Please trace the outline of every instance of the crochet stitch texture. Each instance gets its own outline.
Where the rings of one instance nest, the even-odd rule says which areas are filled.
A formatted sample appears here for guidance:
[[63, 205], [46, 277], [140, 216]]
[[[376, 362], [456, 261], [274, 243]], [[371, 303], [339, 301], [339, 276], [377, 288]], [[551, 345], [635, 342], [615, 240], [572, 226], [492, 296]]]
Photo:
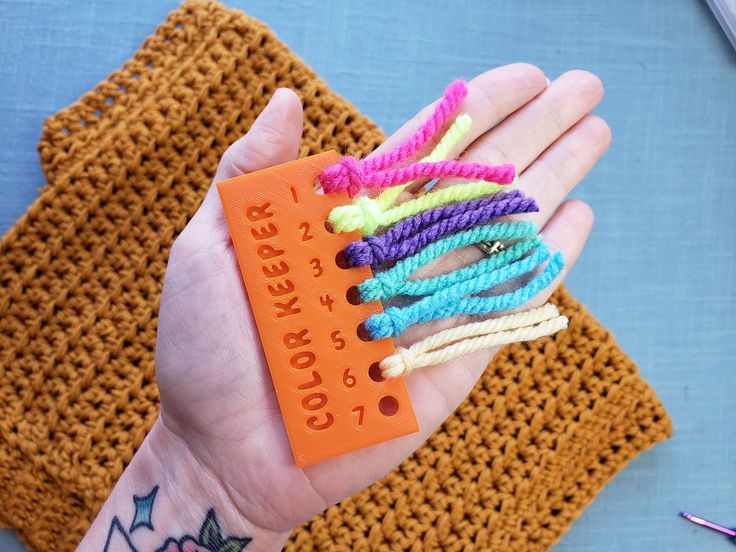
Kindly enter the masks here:
[[[72, 551], [156, 418], [159, 403], [153, 367], [158, 304], [170, 245], [198, 207], [226, 147], [245, 132], [278, 86], [294, 88], [303, 100], [306, 115], [301, 156], [334, 148], [344, 155], [362, 156], [376, 147], [384, 138], [378, 129], [323, 83], [261, 23], [216, 4], [187, 2], [163, 23], [128, 63], [80, 100], [47, 120], [39, 149], [48, 182], [37, 201], [0, 242], [0, 523], [17, 528], [27, 546], [39, 550]], [[543, 550], [554, 544], [605, 483], [635, 455], [670, 434], [670, 418], [614, 339], [564, 288], [552, 300], [570, 320], [569, 328], [552, 337], [506, 347], [495, 358], [466, 401], [422, 447], [382, 480], [294, 530], [286, 550]]]

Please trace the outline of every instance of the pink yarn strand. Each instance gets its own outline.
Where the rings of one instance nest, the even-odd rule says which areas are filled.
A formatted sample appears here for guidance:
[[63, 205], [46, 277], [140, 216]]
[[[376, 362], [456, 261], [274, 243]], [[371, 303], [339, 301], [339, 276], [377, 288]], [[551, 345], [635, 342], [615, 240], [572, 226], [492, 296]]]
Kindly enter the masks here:
[[455, 81], [447, 89], [431, 115], [414, 134], [393, 149], [371, 158], [360, 160], [350, 157], [344, 157], [337, 164], [327, 168], [319, 175], [318, 180], [326, 194], [347, 191], [352, 198], [365, 188], [384, 188], [409, 182], [421, 178], [437, 178], [452, 177], [487, 181], [503, 184], [511, 184], [515, 175], [515, 167], [510, 164], [494, 166], [456, 161], [425, 162], [409, 163], [404, 166], [399, 165], [418, 153], [442, 130], [468, 94], [467, 84], [463, 81]]
[[477, 163], [464, 163], [456, 161], [443, 161], [431, 163], [416, 163], [408, 166], [364, 175], [364, 181], [367, 187], [374, 188], [381, 188], [388, 187], [422, 178], [438, 178], [453, 177], [465, 179], [480, 180], [502, 184], [508, 184], [513, 181], [515, 174], [515, 168], [513, 164], [505, 164], [497, 166], [490, 166]]
[[402, 143], [392, 150], [364, 160], [364, 171], [379, 171], [394, 166], [420, 151], [447, 123], [450, 118], [463, 102], [468, 92], [467, 84], [460, 79], [450, 84], [431, 115], [415, 133]]

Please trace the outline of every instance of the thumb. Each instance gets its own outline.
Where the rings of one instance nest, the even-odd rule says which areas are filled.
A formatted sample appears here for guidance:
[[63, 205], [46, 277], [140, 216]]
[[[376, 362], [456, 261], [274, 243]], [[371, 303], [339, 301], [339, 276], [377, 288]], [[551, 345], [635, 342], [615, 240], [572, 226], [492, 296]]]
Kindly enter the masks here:
[[291, 89], [280, 88], [273, 94], [272, 98], [245, 135], [229, 146], [221, 159], [213, 182], [202, 204], [177, 241], [183, 241], [195, 246], [206, 245], [215, 241], [229, 242], [230, 238], [219, 196], [215, 184], [219, 181], [297, 159], [302, 134], [303, 116], [301, 100]]
[[281, 88], [276, 91], [263, 111], [258, 117], [247, 134], [231, 145], [222, 157], [215, 178], [215, 182], [297, 159], [302, 133], [302, 107], [300, 98], [291, 89]]

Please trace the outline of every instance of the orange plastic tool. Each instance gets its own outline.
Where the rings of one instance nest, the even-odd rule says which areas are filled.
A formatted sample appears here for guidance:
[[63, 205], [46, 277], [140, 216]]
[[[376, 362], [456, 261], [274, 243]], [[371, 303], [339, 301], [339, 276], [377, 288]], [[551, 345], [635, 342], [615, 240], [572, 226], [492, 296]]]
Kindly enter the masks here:
[[395, 351], [391, 339], [365, 342], [357, 334], [358, 326], [374, 313], [381, 311], [380, 303], [353, 305], [347, 299], [348, 289], [373, 275], [368, 267], [341, 269], [336, 262], [336, 255], [350, 242], [360, 237], [358, 233], [331, 234], [324, 225], [331, 208], [349, 202], [347, 194], [320, 195], [314, 192], [314, 180], [322, 170], [338, 161], [336, 152], [328, 152], [220, 182], [218, 189], [290, 441], [296, 464], [303, 467], [351, 451], [417, 431], [418, 427], [403, 379], [382, 380], [377, 363]]

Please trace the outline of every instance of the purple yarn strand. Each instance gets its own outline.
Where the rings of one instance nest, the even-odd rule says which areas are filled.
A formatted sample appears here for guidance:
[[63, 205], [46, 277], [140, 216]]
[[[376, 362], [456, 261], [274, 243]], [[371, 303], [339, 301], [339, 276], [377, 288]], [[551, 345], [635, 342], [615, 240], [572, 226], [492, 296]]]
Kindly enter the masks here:
[[482, 198], [434, 208], [408, 218], [396, 224], [383, 234], [378, 236], [367, 236], [348, 245], [343, 252], [347, 265], [353, 267], [369, 265], [373, 267], [414, 254], [427, 245], [448, 235], [478, 225], [485, 224], [497, 218], [508, 215], [539, 211], [535, 200], [516, 190]]
[[526, 197], [520, 190], [512, 190], [508, 192], [502, 192], [480, 198], [437, 207], [417, 214], [398, 222], [380, 237], [392, 236], [388, 240], [395, 241], [405, 238], [425, 229], [439, 221], [451, 218], [463, 212], [474, 210], [508, 199]]

